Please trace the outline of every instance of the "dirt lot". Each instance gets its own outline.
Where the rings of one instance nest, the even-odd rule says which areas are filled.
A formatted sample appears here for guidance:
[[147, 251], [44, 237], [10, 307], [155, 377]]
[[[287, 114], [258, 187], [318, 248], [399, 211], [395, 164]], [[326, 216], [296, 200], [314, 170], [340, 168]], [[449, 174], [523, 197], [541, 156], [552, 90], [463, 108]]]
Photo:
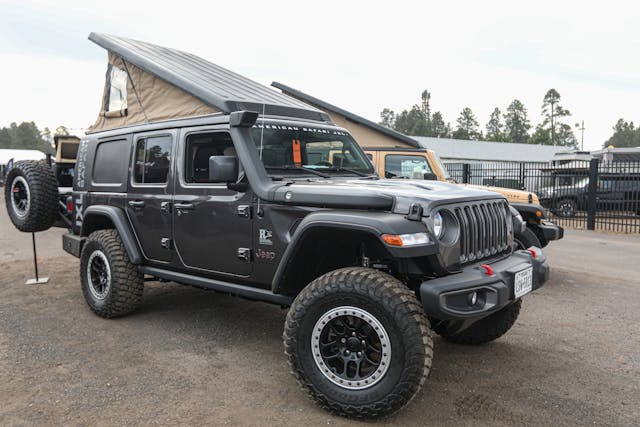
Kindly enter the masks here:
[[[323, 412], [302, 394], [286, 365], [280, 340], [285, 312], [279, 308], [172, 284], [148, 284], [142, 311], [117, 321], [97, 318], [86, 307], [79, 286], [77, 261], [60, 250], [60, 229], [38, 234], [42, 272], [52, 277], [48, 285], [26, 286], [23, 281], [32, 276], [29, 235], [16, 232], [10, 225], [2, 205], [0, 219], [0, 425], [69, 424], [75, 425], [174, 424], [310, 425], [351, 423]], [[640, 237], [568, 231], [566, 238], [546, 250], [554, 268], [551, 280], [542, 290], [525, 298], [523, 314], [508, 336], [483, 347], [455, 346], [436, 338], [434, 366], [425, 388], [405, 410], [379, 424], [412, 425], [638, 425], [640, 418], [640, 264]]]

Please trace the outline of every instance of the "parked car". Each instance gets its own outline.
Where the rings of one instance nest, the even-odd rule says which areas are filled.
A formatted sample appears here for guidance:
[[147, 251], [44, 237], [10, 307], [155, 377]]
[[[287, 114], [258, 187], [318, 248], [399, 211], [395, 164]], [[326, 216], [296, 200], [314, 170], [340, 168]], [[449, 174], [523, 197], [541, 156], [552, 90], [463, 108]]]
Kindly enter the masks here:
[[[609, 174], [598, 177], [595, 188], [595, 208], [600, 211], [615, 211], [640, 213], [640, 176], [617, 174]], [[548, 207], [555, 214], [562, 217], [573, 217], [580, 211], [586, 211], [588, 208], [589, 178], [585, 176], [579, 180], [573, 185], [549, 187], [542, 188], [539, 192], [540, 199], [543, 205]]]

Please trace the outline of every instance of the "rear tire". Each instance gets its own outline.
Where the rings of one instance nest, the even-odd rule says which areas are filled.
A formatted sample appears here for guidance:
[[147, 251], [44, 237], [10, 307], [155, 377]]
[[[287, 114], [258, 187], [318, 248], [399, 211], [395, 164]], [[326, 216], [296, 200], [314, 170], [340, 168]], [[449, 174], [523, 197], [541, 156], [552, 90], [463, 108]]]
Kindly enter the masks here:
[[518, 317], [521, 308], [522, 300], [518, 299], [515, 303], [511, 304], [481, 320], [473, 324], [468, 328], [458, 333], [451, 334], [448, 332], [447, 323], [434, 321], [434, 331], [446, 340], [453, 343], [468, 345], [477, 345], [484, 344], [497, 339], [507, 333], [515, 323]]
[[17, 229], [24, 232], [39, 232], [51, 228], [58, 217], [59, 208], [57, 203], [59, 199], [57, 181], [54, 173], [47, 163], [43, 161], [18, 161], [8, 173], [5, 184], [5, 202], [7, 211], [12, 222]]
[[356, 418], [377, 418], [389, 415], [406, 405], [421, 388], [430, 370], [433, 351], [433, 343], [428, 321], [414, 294], [402, 283], [390, 275], [371, 269], [354, 267], [332, 271], [314, 280], [295, 299], [287, 315], [284, 333], [284, 345], [290, 366], [299, 383], [320, 406], [335, 414]]
[[141, 304], [142, 300], [144, 283], [143, 276], [130, 261], [126, 251], [117, 231], [112, 229], [95, 231], [89, 236], [83, 247], [80, 259], [81, 281], [82, 288], [85, 299], [91, 310], [98, 315], [105, 318], [119, 317], [135, 311]]

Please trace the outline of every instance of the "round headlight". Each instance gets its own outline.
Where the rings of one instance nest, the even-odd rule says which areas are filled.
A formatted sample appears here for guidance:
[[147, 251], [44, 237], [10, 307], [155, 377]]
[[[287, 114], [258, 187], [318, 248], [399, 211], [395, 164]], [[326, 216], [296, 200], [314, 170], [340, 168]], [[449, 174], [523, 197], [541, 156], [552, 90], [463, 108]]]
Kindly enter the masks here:
[[444, 222], [443, 218], [439, 212], [436, 212], [433, 218], [433, 225], [434, 233], [436, 234], [437, 238], [441, 238], [443, 236], [444, 232]]

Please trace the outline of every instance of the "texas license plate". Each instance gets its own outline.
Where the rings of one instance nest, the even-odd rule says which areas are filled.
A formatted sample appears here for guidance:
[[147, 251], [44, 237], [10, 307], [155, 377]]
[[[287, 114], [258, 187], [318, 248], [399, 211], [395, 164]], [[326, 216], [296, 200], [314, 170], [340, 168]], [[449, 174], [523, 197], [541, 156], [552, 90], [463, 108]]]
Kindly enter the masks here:
[[515, 274], [514, 287], [515, 300], [532, 291], [532, 266]]

